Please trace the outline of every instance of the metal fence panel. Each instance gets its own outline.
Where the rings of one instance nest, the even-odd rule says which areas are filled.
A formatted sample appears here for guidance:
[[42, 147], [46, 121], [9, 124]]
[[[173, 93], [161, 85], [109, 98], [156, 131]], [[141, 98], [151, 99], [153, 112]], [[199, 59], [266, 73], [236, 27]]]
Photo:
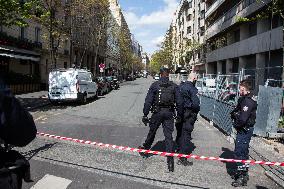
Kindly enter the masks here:
[[212, 120], [213, 118], [214, 106], [214, 102], [215, 100], [206, 96], [201, 95], [199, 96], [200, 100], [200, 114], [207, 118], [207, 119]]
[[232, 120], [231, 119], [230, 113], [234, 108], [228, 104], [224, 103], [220, 101], [216, 101], [215, 99], [215, 105], [214, 113], [213, 122], [217, 125], [224, 131], [228, 134], [230, 134], [232, 130], [233, 124]]
[[258, 136], [262, 136], [264, 137], [268, 136], [269, 133], [277, 133], [278, 128], [278, 124], [281, 110], [282, 96], [283, 91], [281, 88], [273, 87], [269, 87], [259, 86], [258, 105], [256, 119], [255, 131], [254, 131]]

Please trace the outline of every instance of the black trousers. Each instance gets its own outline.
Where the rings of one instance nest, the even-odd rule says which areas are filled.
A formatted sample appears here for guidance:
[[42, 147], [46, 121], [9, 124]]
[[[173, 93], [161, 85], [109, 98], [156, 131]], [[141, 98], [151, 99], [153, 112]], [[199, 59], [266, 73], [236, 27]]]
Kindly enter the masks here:
[[197, 118], [197, 113], [192, 112], [190, 109], [186, 109], [184, 113], [184, 117], [183, 120], [181, 136], [178, 143], [179, 143], [180, 147], [180, 153], [186, 154], [189, 153], [190, 148], [191, 134], [194, 128], [194, 123], [196, 122]]
[[174, 130], [174, 112], [169, 108], [160, 108], [162, 109], [158, 112], [153, 114], [150, 120], [149, 126], [150, 128], [149, 132], [145, 141], [143, 145], [146, 149], [150, 149], [154, 141], [156, 133], [161, 124], [162, 124], [164, 136], [165, 136], [166, 151], [171, 153], [174, 152], [174, 144], [172, 134]]
[[[235, 155], [235, 159], [242, 160], [248, 160], [249, 158], [249, 144], [251, 139], [253, 135], [254, 128], [252, 127], [250, 127], [245, 130], [241, 130], [237, 131], [237, 135], [236, 137], [234, 155]], [[249, 167], [249, 164], [237, 163], [237, 169], [241, 171], [247, 171]]]

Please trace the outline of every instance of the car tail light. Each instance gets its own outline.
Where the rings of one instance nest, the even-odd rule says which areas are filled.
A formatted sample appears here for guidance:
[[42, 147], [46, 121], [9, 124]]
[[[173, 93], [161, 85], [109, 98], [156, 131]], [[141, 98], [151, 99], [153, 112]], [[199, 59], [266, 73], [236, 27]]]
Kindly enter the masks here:
[[81, 91], [80, 90], [79, 80], [78, 82], [77, 80], [76, 87], [77, 92]]

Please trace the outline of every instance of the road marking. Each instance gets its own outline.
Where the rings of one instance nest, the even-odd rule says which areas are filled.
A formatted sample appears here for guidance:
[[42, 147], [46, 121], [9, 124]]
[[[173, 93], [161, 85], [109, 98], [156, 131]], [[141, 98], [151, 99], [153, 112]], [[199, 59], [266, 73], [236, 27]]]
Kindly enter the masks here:
[[45, 117], [43, 116], [41, 116], [33, 120], [36, 121], [37, 121]]
[[36, 183], [31, 189], [66, 189], [70, 183], [73, 181], [64, 178], [58, 177], [52, 175], [46, 174], [43, 178]]
[[45, 117], [46, 118], [42, 118], [42, 121], [44, 121], [48, 119]]

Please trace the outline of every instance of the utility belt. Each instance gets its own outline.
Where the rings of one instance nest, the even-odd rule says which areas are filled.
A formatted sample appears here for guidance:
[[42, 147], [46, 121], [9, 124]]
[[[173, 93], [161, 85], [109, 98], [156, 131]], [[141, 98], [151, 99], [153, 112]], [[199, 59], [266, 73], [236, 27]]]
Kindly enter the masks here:
[[156, 106], [152, 106], [151, 111], [152, 113], [156, 113], [161, 111], [163, 109], [170, 110], [168, 111], [173, 111], [174, 113], [175, 109], [175, 106], [174, 105], [170, 106], [172, 105], [154, 105]]

